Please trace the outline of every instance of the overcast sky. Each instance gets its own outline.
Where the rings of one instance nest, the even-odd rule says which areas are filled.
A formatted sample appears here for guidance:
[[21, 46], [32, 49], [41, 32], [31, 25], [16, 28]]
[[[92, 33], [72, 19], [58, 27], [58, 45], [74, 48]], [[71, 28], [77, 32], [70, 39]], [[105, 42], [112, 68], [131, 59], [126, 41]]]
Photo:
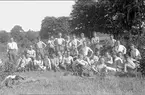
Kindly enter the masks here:
[[8, 33], [11, 30], [14, 25], [18, 25], [22, 26], [22, 28], [26, 31], [30, 29], [35, 31], [39, 31], [41, 26], [41, 22], [44, 17], [49, 16], [53, 16], [57, 17], [62, 16], [69, 16], [72, 10], [72, 5], [76, 2], [72, 1], [11, 1], [3, 2], [5, 1], [0, 1], [0, 30], [6, 30]]

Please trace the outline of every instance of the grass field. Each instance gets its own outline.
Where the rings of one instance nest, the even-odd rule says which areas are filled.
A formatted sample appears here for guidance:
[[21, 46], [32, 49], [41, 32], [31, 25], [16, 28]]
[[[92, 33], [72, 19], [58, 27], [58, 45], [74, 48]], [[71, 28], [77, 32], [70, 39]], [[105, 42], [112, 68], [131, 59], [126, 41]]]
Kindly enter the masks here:
[[[44, 72], [38, 71], [34, 71], [36, 72], [15, 73], [25, 77], [26, 77], [26, 80], [25, 81], [21, 81], [15, 84], [12, 88], [4, 87], [0, 89], [0, 95], [37, 95], [62, 95], [145, 95], [145, 82], [143, 79], [132, 77], [119, 77], [111, 75], [109, 75], [103, 78], [101, 76], [95, 75], [94, 78], [88, 78], [86, 77], [84, 78], [76, 76], [68, 75], [66, 76], [65, 77], [63, 72], [56, 72], [48, 71]], [[0, 44], [0, 58], [3, 58], [1, 59], [6, 60], [6, 45], [4, 45]], [[101, 40], [106, 39], [106, 37], [101, 37]], [[0, 79], [1, 81], [1, 77]]]
[[145, 81], [140, 79], [128, 77], [123, 77], [107, 76], [104, 78], [99, 77], [101, 76], [96, 76], [93, 78], [84, 78], [70, 75], [64, 76], [64, 74], [59, 72], [53, 73], [55, 72], [28, 72], [24, 73], [16, 73], [22, 76], [26, 77], [27, 80], [26, 81], [22, 81], [13, 86], [13, 88], [9, 88], [3, 87], [5, 88], [0, 89], [0, 95], [32, 95], [30, 94], [37, 95], [60, 95], [144, 95], [145, 91]]

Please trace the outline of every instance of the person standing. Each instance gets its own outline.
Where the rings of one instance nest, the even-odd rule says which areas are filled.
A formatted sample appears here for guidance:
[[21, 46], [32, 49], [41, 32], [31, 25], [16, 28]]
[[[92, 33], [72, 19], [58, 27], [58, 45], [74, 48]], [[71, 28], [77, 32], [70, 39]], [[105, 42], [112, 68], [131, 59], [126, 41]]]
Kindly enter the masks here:
[[44, 57], [44, 49], [47, 45], [42, 41], [40, 40], [42, 39], [38, 38], [38, 41], [36, 45], [37, 45], [37, 56], [40, 54], [43, 59]]
[[56, 46], [57, 52], [62, 52], [64, 49], [64, 45], [65, 47], [64, 42], [65, 44], [65, 40], [66, 39], [62, 38], [62, 33], [59, 33], [59, 37], [55, 39], [57, 45]]
[[96, 32], [93, 33], [93, 38], [91, 40], [93, 51], [96, 51], [97, 48], [99, 50], [100, 49], [100, 45], [99, 44], [100, 40], [99, 37], [98, 37]]
[[13, 38], [11, 38], [11, 40], [7, 45], [7, 51], [9, 59], [9, 63], [8, 68], [9, 68], [11, 62], [12, 64], [12, 70], [15, 70], [16, 65], [16, 61], [18, 50], [18, 46], [16, 42], [15, 42]]

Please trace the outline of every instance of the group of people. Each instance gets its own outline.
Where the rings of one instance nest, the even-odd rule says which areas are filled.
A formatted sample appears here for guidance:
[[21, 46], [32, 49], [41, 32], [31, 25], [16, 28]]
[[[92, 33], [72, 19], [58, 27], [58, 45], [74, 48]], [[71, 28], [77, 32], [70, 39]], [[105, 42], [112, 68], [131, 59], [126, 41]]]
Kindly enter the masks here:
[[63, 38], [61, 33], [58, 34], [58, 38], [54, 38], [52, 35], [45, 44], [39, 37], [38, 41], [35, 45], [31, 45], [27, 48], [25, 52], [21, 54], [21, 55], [17, 60], [16, 56], [18, 51], [18, 47], [16, 41], [15, 43], [12, 37], [11, 41], [8, 45], [7, 51], [9, 56], [9, 60], [13, 62], [16, 71], [24, 71], [43, 70], [52, 70], [57, 71], [64, 70], [77, 73], [82, 76], [83, 76], [83, 71], [88, 70], [96, 73], [105, 72], [111, 71], [116, 72], [128, 72], [128, 68], [134, 69], [138, 67], [139, 65], [139, 60], [141, 59], [141, 55], [139, 51], [133, 44], [130, 46], [131, 50], [129, 54], [128, 55], [127, 50], [125, 46], [120, 44], [120, 41], [116, 40], [115, 40], [113, 36], [110, 36], [109, 43], [107, 46], [109, 47], [107, 51], [105, 53], [101, 54], [101, 48], [103, 48], [101, 44], [100, 45], [100, 40], [95, 31], [91, 40], [85, 37], [84, 33], [81, 34], [81, 37], [76, 37], [76, 35], [72, 36], [68, 35], [64, 38]]

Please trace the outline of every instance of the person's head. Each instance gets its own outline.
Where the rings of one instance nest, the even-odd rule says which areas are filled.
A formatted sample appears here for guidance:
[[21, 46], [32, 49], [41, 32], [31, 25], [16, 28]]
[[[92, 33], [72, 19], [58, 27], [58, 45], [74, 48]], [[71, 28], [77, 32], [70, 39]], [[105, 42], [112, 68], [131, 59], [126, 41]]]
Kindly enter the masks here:
[[109, 52], [106, 52], [105, 55], [106, 57], [110, 57], [110, 56]]
[[95, 54], [96, 56], [100, 56], [100, 51], [99, 50], [95, 52]]
[[10, 42], [14, 42], [14, 39], [12, 37], [10, 40], [12, 41]]
[[62, 56], [62, 53], [60, 52], [58, 52], [58, 56]]
[[102, 57], [100, 57], [99, 60], [101, 63], [105, 63], [105, 59]]
[[55, 37], [51, 36], [51, 40], [55, 39], [53, 38]]
[[79, 54], [78, 57], [79, 59], [83, 59], [83, 55], [81, 54]]
[[97, 34], [94, 30], [93, 35], [95, 38], [97, 35]]
[[84, 40], [83, 42], [83, 46], [87, 46], [87, 44]]
[[29, 56], [29, 54], [26, 54], [26, 58], [30, 57]]
[[81, 33], [81, 37], [84, 38], [85, 37], [84, 33]]
[[38, 41], [41, 41], [41, 39], [42, 38], [38, 37]]
[[58, 34], [60, 38], [62, 37], [62, 33], [60, 33]]
[[113, 58], [117, 58], [117, 54], [115, 52], [113, 55]]
[[111, 34], [110, 39], [114, 39], [113, 34], [112, 36]]
[[52, 58], [55, 58], [56, 56], [54, 52], [52, 55]]
[[76, 39], [76, 35], [74, 33], [73, 35], [73, 39]]
[[38, 59], [39, 60], [41, 60], [41, 56], [39, 54]]
[[30, 50], [34, 49], [33, 48], [32, 44], [31, 46], [30, 44]]
[[45, 53], [45, 59], [49, 58], [48, 57], [47, 53], [46, 55]]
[[118, 54], [119, 57], [122, 57], [123, 55], [122, 51], [121, 53], [120, 51]]
[[22, 54], [22, 58], [25, 58], [25, 54]]
[[118, 45], [119, 47], [120, 43], [119, 39], [116, 43], [117, 47]]
[[67, 40], [70, 40], [70, 36], [68, 34], [66, 37]]
[[134, 43], [133, 45], [132, 43], [130, 47], [133, 51], [135, 48]]
[[67, 56], [70, 56], [70, 51], [68, 51], [67, 54]]

